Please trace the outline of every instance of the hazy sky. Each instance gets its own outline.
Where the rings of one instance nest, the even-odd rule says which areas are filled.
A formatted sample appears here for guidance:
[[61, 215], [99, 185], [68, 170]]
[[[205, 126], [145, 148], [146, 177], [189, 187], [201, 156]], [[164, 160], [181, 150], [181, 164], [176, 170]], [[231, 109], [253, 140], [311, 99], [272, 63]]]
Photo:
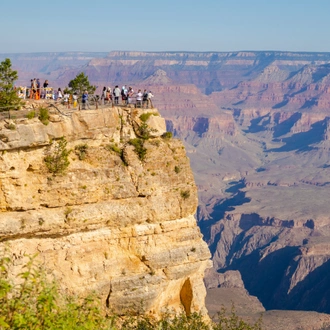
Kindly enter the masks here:
[[0, 53], [20, 52], [87, 51], [133, 50], [156, 51], [227, 51], [250, 50], [330, 51], [330, 0], [156, 0], [106, 0], [74, 0], [41, 1], [11, 0], [0, 0], [0, 30]]

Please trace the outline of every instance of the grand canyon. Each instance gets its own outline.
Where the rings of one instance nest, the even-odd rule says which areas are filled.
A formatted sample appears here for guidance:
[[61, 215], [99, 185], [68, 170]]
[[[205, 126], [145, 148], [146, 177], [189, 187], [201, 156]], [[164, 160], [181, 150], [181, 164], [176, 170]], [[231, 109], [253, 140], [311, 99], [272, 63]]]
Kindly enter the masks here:
[[[207, 265], [208, 253], [192, 221], [195, 203], [178, 205], [172, 200], [173, 209], [160, 209], [165, 219], [158, 219], [154, 213], [150, 224], [140, 225], [134, 239], [145, 240], [149, 232], [164, 231], [164, 246], [159, 247], [159, 257], [166, 253], [162, 250], [171, 240], [171, 232], [176, 230], [182, 233], [173, 249], [185, 249], [188, 258], [172, 263], [171, 257], [166, 261], [182, 275], [175, 275], [175, 270], [170, 270], [165, 282], [161, 280], [162, 261], [152, 254], [145, 261], [141, 256], [136, 274], [147, 273], [153, 266], [158, 276], [138, 287], [150, 305], [162, 306], [169, 301], [177, 308], [177, 302], [145, 295], [142, 287], [147, 284], [155, 289], [160, 283], [169, 290], [187, 282], [190, 291], [196, 283], [196, 297], [204, 297], [200, 278], [207, 267], [204, 282], [208, 292], [206, 303], [210, 314], [223, 304], [233, 301], [242, 315], [248, 314], [251, 319], [264, 312], [264, 322], [268, 329], [282, 329], [278, 324], [285, 319], [286, 329], [318, 329], [330, 319], [325, 313], [330, 313], [328, 268], [330, 256], [330, 207], [328, 203], [330, 166], [330, 53], [276, 52], [133, 52], [115, 51], [108, 53], [72, 53], [0, 54], [0, 60], [9, 57], [19, 74], [18, 85], [26, 86], [31, 78], [48, 79], [54, 88], [63, 87], [80, 72], [85, 72], [100, 94], [102, 86], [131, 85], [134, 90], [148, 88], [155, 96], [152, 102], [166, 121], [166, 129], [183, 142], [194, 174], [198, 195], [197, 223], [210, 250], [212, 265]], [[153, 176], [149, 187], [133, 188], [115, 192], [120, 198], [129, 197], [149, 194], [152, 186], [158, 192], [163, 203], [171, 199], [171, 187], [191, 186], [193, 198], [194, 187], [186, 161], [180, 164], [190, 182], [184, 182], [168, 173], [165, 163], [161, 165], [164, 188]], [[13, 205], [9, 202], [11, 212], [30, 212], [32, 218], [39, 219], [23, 199]], [[73, 215], [80, 213], [94, 217], [94, 223], [87, 222], [86, 226], [98, 226], [96, 209], [77, 206]], [[113, 229], [122, 249], [127, 249], [130, 233]], [[90, 138], [96, 148], [100, 148], [102, 140], [88, 132], [87, 136], [72, 134], [72, 141]], [[17, 156], [14, 152], [10, 152], [12, 159], [2, 155], [2, 173], [8, 172]], [[0, 232], [8, 241], [11, 235], [16, 237], [19, 226], [12, 229], [8, 223]], [[37, 232], [33, 224], [28, 223], [20, 241]], [[108, 295], [109, 283], [102, 278], [94, 282]], [[45, 192], [40, 201], [32, 200], [28, 205], [53, 203]], [[92, 169], [75, 167], [80, 176], [92, 177]], [[23, 165], [28, 168], [34, 145], [32, 140]], [[3, 150], [14, 148], [16, 138], [20, 147], [21, 138], [5, 136], [13, 141], [11, 146], [2, 146]], [[139, 168], [132, 157], [134, 172], [148, 174], [148, 170]], [[24, 183], [19, 168], [14, 168], [12, 176]], [[50, 245], [46, 237], [39, 247], [45, 254]], [[75, 232], [77, 224], [65, 224], [64, 232]], [[189, 303], [190, 309], [200, 308], [197, 298]], [[77, 252], [69, 257], [68, 263], [77, 264]], [[59, 198], [52, 207], [65, 207], [66, 203]], [[72, 122], [82, 122], [90, 129], [91, 125], [86, 117]], [[188, 250], [190, 236], [197, 254]], [[78, 291], [82, 286], [77, 269], [76, 287]], [[162, 162], [157, 154], [149, 164]], [[83, 240], [93, 241], [93, 237], [80, 234]], [[181, 145], [174, 142], [173, 148], [179, 153]], [[60, 182], [53, 182], [61, 196]], [[98, 192], [83, 198], [94, 200]], [[122, 287], [118, 284], [118, 297], [119, 304]], [[41, 171], [32, 163], [31, 171]], [[73, 185], [74, 172], [67, 185]], [[150, 217], [139, 209], [143, 219]], [[133, 276], [126, 281], [134, 286]], [[122, 172], [117, 175], [130, 182]], [[6, 205], [0, 201], [0, 208], [8, 209]], [[100, 127], [101, 134], [111, 134]], [[3, 182], [11, 181], [10, 177], [4, 176]], [[95, 191], [99, 182], [94, 178]], [[2, 182], [2, 194], [7, 189]], [[50, 224], [50, 234], [55, 229]], [[54, 223], [59, 220], [53, 215]], [[163, 228], [159, 223], [165, 220]], [[124, 250], [125, 259], [129, 257]]]

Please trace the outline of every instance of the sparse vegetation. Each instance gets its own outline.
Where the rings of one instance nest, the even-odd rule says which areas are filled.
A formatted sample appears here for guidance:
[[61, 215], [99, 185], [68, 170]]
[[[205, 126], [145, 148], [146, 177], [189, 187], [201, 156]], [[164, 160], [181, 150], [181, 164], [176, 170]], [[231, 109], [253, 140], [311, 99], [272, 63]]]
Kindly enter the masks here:
[[86, 144], [82, 144], [75, 146], [75, 154], [78, 156], [79, 160], [84, 160], [86, 158], [87, 154], [88, 145]]
[[140, 125], [138, 129], [139, 131], [139, 135], [142, 139], [147, 140], [150, 138], [150, 134], [151, 130], [148, 125], [144, 122], [143, 121], [141, 125]]
[[67, 207], [64, 211], [64, 214], [66, 218], [72, 213], [73, 209], [71, 207]]
[[154, 113], [148, 112], [146, 113], [144, 113], [139, 116], [141, 117], [139, 117], [142, 122], [147, 122], [147, 121], [152, 115], [155, 116], [159, 116], [158, 113]]
[[11, 124], [7, 124], [4, 126], [8, 129], [12, 130], [16, 130], [16, 125], [13, 123], [9, 123]]
[[43, 159], [47, 167], [49, 172], [53, 174], [54, 176], [60, 174], [64, 174], [70, 163], [68, 158], [71, 151], [72, 150], [67, 150], [66, 145], [67, 147], [67, 142], [65, 138], [63, 137], [56, 141], [52, 141], [52, 142], [47, 152], [47, 156]]
[[31, 111], [27, 113], [26, 117], [29, 119], [31, 119], [35, 118], [36, 114], [37, 113], [33, 110], [31, 110]]
[[[94, 295], [79, 299], [65, 294], [54, 281], [47, 280], [46, 272], [36, 264], [34, 257], [30, 257], [19, 275], [20, 279], [19, 284], [13, 283], [10, 270], [13, 262], [5, 252], [0, 258], [0, 329], [45, 329], [53, 330], [57, 329], [76, 330], [108, 329], [113, 330], [152, 330], [156, 329], [167, 330], [261, 330], [261, 319], [251, 325], [237, 316], [234, 308], [228, 313], [223, 307], [218, 315], [216, 322], [207, 322], [200, 313], [193, 313], [188, 316], [183, 312], [177, 315], [167, 312], [159, 320], [150, 315], [143, 315], [141, 307], [138, 305], [125, 315], [120, 317], [110, 311], [106, 314], [102, 311], [100, 299]], [[126, 276], [126, 269], [121, 269], [122, 276]], [[104, 257], [109, 258], [108, 253], [104, 251]], [[152, 269], [150, 275], [156, 275]]]
[[174, 173], [178, 173], [177, 174], [181, 172], [181, 168], [179, 166], [175, 166], [174, 171], [176, 172]]
[[49, 123], [49, 118], [50, 118], [48, 109], [46, 108], [41, 107], [40, 109], [39, 107], [39, 113], [38, 117], [41, 122], [45, 125], [48, 125]]
[[138, 156], [141, 161], [143, 161], [144, 160], [146, 156], [147, 150], [144, 146], [144, 142], [143, 139], [135, 138], [130, 140], [129, 143], [130, 144], [135, 148], [134, 150]]
[[106, 147], [105, 148], [110, 151], [112, 151], [116, 153], [121, 156], [122, 156], [122, 150], [118, 145], [117, 143], [114, 143], [106, 145]]
[[190, 191], [188, 190], [184, 190], [186, 191], [181, 191], [180, 194], [183, 199], [188, 199], [190, 196]]
[[34, 263], [34, 258], [31, 257], [20, 274], [21, 281], [17, 284], [13, 283], [9, 275], [12, 262], [8, 256], [1, 256], [0, 261], [0, 329], [47, 329], [51, 330], [60, 329], [109, 329], [111, 321], [103, 316], [100, 306], [100, 301], [97, 297], [91, 296], [79, 300], [73, 297], [62, 294], [56, 283], [47, 281], [45, 272]]
[[150, 143], [150, 144], [154, 145], [158, 147], [160, 146], [160, 140], [156, 139], [155, 140], [151, 140]]
[[171, 139], [173, 135], [172, 132], [166, 132], [160, 136], [164, 139]]

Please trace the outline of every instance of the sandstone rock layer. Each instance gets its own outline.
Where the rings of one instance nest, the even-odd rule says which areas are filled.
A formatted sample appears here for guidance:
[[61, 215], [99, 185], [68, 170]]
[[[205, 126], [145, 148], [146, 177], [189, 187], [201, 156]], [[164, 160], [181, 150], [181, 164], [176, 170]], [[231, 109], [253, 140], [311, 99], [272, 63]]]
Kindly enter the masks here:
[[[15, 130], [6, 129], [4, 123], [0, 123], [0, 246], [2, 250], [8, 245], [14, 261], [13, 276], [19, 272], [21, 267], [26, 261], [26, 255], [38, 254], [37, 260], [41, 262], [50, 274], [54, 275], [63, 289], [76, 294], [85, 294], [94, 290], [101, 296], [105, 304], [121, 313], [137, 305], [145, 312], [160, 313], [163, 309], [185, 310], [187, 314], [194, 311], [206, 312], [204, 307], [205, 289], [203, 282], [204, 271], [209, 265], [210, 254], [194, 218], [197, 205], [197, 190], [184, 147], [179, 140], [158, 137], [166, 130], [165, 122], [156, 109], [148, 110], [124, 108], [111, 108], [100, 110], [78, 111], [63, 116], [53, 112], [49, 125], [45, 126], [37, 119], [17, 119]], [[64, 136], [68, 142], [67, 148], [72, 150], [69, 156], [70, 164], [64, 175], [53, 175], [49, 173], [44, 161], [45, 155], [51, 152], [52, 142]], [[153, 112], [147, 122], [154, 136], [143, 143], [147, 154], [142, 162], [129, 141], [137, 137], [136, 131], [141, 124], [140, 113]], [[85, 146], [86, 153], [81, 157], [81, 145]]]

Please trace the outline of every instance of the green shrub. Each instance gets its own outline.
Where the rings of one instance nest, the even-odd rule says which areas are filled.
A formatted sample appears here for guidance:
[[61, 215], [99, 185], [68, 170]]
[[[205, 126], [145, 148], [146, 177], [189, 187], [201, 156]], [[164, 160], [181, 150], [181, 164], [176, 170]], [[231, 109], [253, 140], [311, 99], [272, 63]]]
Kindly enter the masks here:
[[175, 166], [174, 171], [176, 172], [174, 173], [178, 173], [177, 174], [181, 172], [181, 168], [179, 166]]
[[[19, 275], [20, 281], [13, 283], [11, 275], [12, 260], [5, 252], [0, 257], [0, 329], [13, 329], [54, 330], [58, 329], [73, 330], [101, 330], [105, 329], [112, 330], [237, 330], [261, 330], [261, 319], [252, 325], [247, 323], [237, 316], [234, 307], [228, 312], [223, 307], [218, 314], [216, 322], [207, 322], [200, 313], [193, 313], [188, 316], [184, 313], [177, 314], [165, 313], [159, 320], [150, 315], [143, 315], [141, 307], [137, 306], [120, 318], [110, 311], [105, 315], [101, 307], [101, 301], [96, 295], [91, 295], [85, 298], [77, 298], [66, 294], [60, 290], [56, 282], [48, 280], [44, 269], [37, 265], [34, 257], [30, 257]], [[126, 275], [126, 270], [122, 269], [122, 275]], [[107, 251], [104, 257], [108, 257]]]
[[133, 145], [135, 149], [134, 150], [138, 156], [141, 161], [143, 161], [144, 160], [146, 156], [147, 150], [144, 146], [144, 142], [143, 139], [135, 138], [136, 139], [131, 139], [129, 142], [129, 144]]
[[190, 196], [190, 191], [188, 190], [184, 190], [186, 191], [181, 191], [180, 194], [183, 199], [188, 199]]
[[7, 124], [4, 126], [8, 129], [12, 130], [16, 130], [16, 125], [12, 123], [8, 124]]
[[87, 144], [81, 144], [76, 146], [75, 147], [75, 154], [78, 156], [79, 160], [84, 160], [86, 158], [88, 146]]
[[138, 131], [139, 131], [138, 133], [140, 134], [138, 134], [142, 139], [147, 140], [150, 138], [151, 129], [149, 127], [145, 122], [141, 122], [143, 123], [139, 126]]
[[34, 263], [34, 258], [30, 257], [19, 276], [21, 280], [19, 284], [14, 284], [11, 280], [9, 275], [12, 262], [10, 258], [6, 256], [1, 256], [0, 261], [0, 329], [47, 329], [51, 330], [60, 329], [109, 329], [109, 321], [102, 314], [100, 306], [100, 301], [97, 297], [91, 296], [78, 300], [70, 296], [62, 295], [56, 283], [47, 281], [45, 272]]
[[156, 113], [146, 112], [148, 113], [144, 113], [139, 116], [141, 117], [139, 117], [142, 122], [146, 122], [152, 115], [155, 116], [159, 116], [158, 113]]
[[153, 140], [151, 140], [150, 143], [151, 144], [157, 147], [159, 147], [161, 142], [159, 141], [161, 140], [155, 139]]
[[164, 139], [171, 139], [173, 135], [172, 132], [166, 132], [160, 136]]
[[49, 123], [49, 118], [50, 118], [48, 109], [44, 108], [40, 107], [42, 108], [39, 108], [39, 113], [38, 117], [39, 119], [44, 125], [48, 125]]
[[122, 152], [123, 152], [121, 148], [116, 144], [118, 143], [113, 143], [115, 144], [110, 144], [106, 145], [106, 147], [105, 148], [110, 151], [112, 151], [120, 155], [121, 156], [122, 156]]
[[31, 110], [31, 111], [27, 113], [26, 117], [29, 119], [31, 119], [35, 118], [36, 114], [37, 113], [33, 110]]
[[48, 169], [48, 171], [54, 175], [60, 174], [64, 174], [70, 163], [68, 157], [71, 151], [66, 149], [67, 143], [66, 138], [62, 137], [57, 141], [52, 141], [52, 142], [47, 152], [47, 156], [43, 159]]
[[234, 306], [232, 306], [230, 313], [223, 307], [218, 313], [217, 317], [217, 321], [218, 322], [213, 325], [212, 330], [261, 330], [262, 318], [260, 317], [257, 322], [256, 321], [253, 325], [249, 324], [243, 320], [238, 316], [237, 315]]

